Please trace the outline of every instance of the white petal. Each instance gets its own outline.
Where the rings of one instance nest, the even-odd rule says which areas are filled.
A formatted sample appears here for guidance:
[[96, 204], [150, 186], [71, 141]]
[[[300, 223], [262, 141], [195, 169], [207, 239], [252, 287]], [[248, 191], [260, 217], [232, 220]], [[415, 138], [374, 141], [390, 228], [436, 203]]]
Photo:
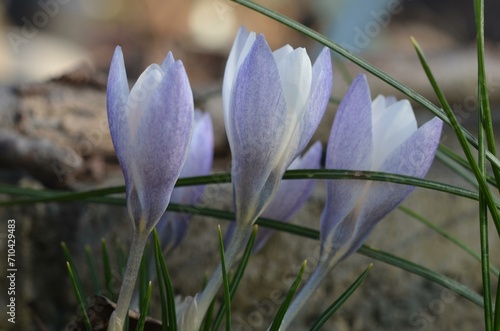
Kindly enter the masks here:
[[[380, 109], [376, 104], [377, 109], [372, 109], [373, 144], [374, 145], [372, 169], [377, 170], [391, 152], [408, 139], [417, 129], [417, 123], [411, 105], [408, 100], [401, 100], [384, 109]], [[372, 103], [379, 102], [378, 98]]]
[[285, 99], [290, 116], [295, 117], [290, 119], [298, 121], [302, 111], [304, 110], [309, 97], [312, 78], [312, 67], [311, 62], [304, 48], [298, 48], [284, 57], [277, 63], [283, 89]]
[[134, 137], [136, 129], [143, 112], [146, 108], [153, 93], [157, 88], [162, 79], [163, 75], [162, 69], [156, 64], [152, 64], [142, 73], [133, 87], [128, 98], [126, 107], [131, 137]]
[[273, 53], [274, 58], [277, 63], [279, 62], [287, 56], [294, 50], [291, 46], [287, 44], [279, 49], [275, 50]]

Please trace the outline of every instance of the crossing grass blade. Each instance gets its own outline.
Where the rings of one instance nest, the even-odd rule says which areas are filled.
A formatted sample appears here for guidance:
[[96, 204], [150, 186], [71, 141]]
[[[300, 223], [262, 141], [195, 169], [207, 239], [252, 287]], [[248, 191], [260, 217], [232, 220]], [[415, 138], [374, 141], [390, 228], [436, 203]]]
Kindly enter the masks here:
[[[243, 276], [247, 266], [251, 255], [258, 229], [258, 225], [255, 225], [252, 233], [248, 242], [246, 246], [240, 263], [234, 275], [231, 280], [229, 288], [231, 301], [234, 296]], [[225, 307], [225, 303], [223, 302], [217, 313], [212, 329], [212, 331], [218, 331], [224, 315]]]
[[325, 310], [311, 328], [310, 331], [319, 331], [320, 329], [335, 313], [349, 298], [357, 289], [361, 284], [373, 266], [371, 263], [365, 270], [348, 288], [332, 305]]
[[165, 309], [162, 307], [162, 319], [164, 325], [168, 325], [168, 328], [162, 330], [173, 331], [177, 331], [177, 325], [175, 305], [175, 299], [171, 282], [167, 268], [164, 259], [163, 254], [159, 240], [158, 234], [156, 228], [153, 231], [153, 241], [157, 266], [160, 270], [158, 279], [158, 283], [163, 282], [164, 289], [166, 298], [166, 313], [167, 318], [165, 324]]
[[87, 310], [86, 303], [82, 298], [82, 293], [79, 288], [75, 275], [73, 272], [70, 262], [66, 262], [72, 285], [80, 307], [81, 307], [81, 310], [83, 317], [85, 329], [87, 331], [92, 331], [93, 329], [91, 325], [89, 317], [86, 310]]
[[291, 303], [294, 296], [300, 285], [307, 261], [304, 261], [300, 270], [297, 276], [289, 290], [274, 319], [268, 331], [279, 331], [285, 315], [287, 310]]
[[144, 331], [144, 329], [146, 318], [148, 314], [149, 307], [151, 295], [152, 287], [152, 283], [153, 282], [149, 281], [144, 298], [141, 303], [142, 310], [141, 308], [140, 312], [140, 316], [136, 327], [136, 331]]

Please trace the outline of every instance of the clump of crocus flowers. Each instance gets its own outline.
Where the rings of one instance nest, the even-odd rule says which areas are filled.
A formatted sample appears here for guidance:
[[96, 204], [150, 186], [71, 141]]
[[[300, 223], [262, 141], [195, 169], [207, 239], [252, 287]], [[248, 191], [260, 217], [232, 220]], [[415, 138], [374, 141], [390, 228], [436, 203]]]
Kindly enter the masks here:
[[[226, 266], [229, 270], [238, 259], [258, 217], [263, 216], [287, 222], [307, 200], [314, 186], [314, 180], [280, 181], [286, 169], [319, 169], [322, 152], [321, 142], [316, 142], [301, 156], [320, 122], [327, 107], [332, 87], [332, 67], [329, 49], [323, 49], [313, 65], [304, 48], [293, 49], [289, 44], [273, 52], [263, 36], [240, 28], [227, 62], [222, 91], [224, 120], [232, 157], [231, 171], [236, 219], [226, 237]], [[212, 163], [213, 138], [210, 117], [193, 111], [193, 98], [184, 66], [169, 53], [162, 64], [149, 66], [129, 92], [121, 49], [117, 47], [111, 66], [108, 84], [108, 114], [112, 138], [125, 178], [128, 210], [134, 229], [131, 252], [116, 309], [110, 321], [109, 330], [121, 330], [133, 290], [142, 253], [149, 234], [158, 222], [165, 249], [172, 250], [185, 236], [189, 217], [165, 213], [169, 201], [196, 204], [201, 196], [202, 188], [173, 188], [178, 177], [209, 174]], [[332, 128], [326, 152], [326, 169], [369, 170], [419, 177], [425, 176], [433, 160], [441, 133], [442, 122], [435, 118], [418, 128], [410, 102], [380, 95], [372, 101], [365, 75], [356, 78], [340, 105]], [[367, 181], [336, 180], [327, 182], [327, 201], [320, 221], [321, 261], [286, 313], [282, 326], [284, 330], [331, 269], [361, 246], [375, 225], [409, 195], [414, 187]], [[178, 330], [197, 330], [222, 282], [221, 266], [214, 272], [203, 291], [184, 300], [177, 308]], [[273, 232], [265, 229], [259, 234], [255, 251], [262, 248]]]

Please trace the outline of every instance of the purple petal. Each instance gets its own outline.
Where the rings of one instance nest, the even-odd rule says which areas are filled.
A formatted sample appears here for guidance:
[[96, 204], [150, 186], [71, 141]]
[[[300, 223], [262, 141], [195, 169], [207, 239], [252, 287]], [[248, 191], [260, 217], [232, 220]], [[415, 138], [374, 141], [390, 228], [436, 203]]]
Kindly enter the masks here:
[[300, 140], [296, 154], [297, 155], [303, 150], [310, 140], [317, 128], [323, 116], [328, 104], [332, 88], [333, 78], [331, 58], [329, 49], [325, 47], [316, 60], [312, 68], [312, 84], [311, 84], [309, 100], [301, 122], [302, 126]]
[[228, 122], [229, 124], [228, 118], [230, 110], [230, 101], [232, 97], [232, 90], [236, 74], [241, 62], [242, 53], [245, 46], [248, 47], [255, 41], [255, 33], [249, 33], [244, 26], [241, 26], [238, 32], [230, 53], [227, 62], [224, 74], [222, 94], [223, 102], [224, 118], [229, 141], [231, 141], [230, 132], [227, 128]]
[[[332, 128], [328, 143], [326, 159], [326, 169], [355, 170], [371, 170], [371, 156], [373, 148], [372, 135], [372, 120], [370, 93], [365, 75], [358, 75], [339, 106]], [[327, 200], [321, 223], [321, 229], [322, 241], [328, 241], [324, 236], [332, 232], [333, 228], [350, 213], [364, 187], [364, 183], [359, 181], [336, 180], [327, 182]]]
[[[187, 158], [179, 178], [208, 175], [211, 171], [213, 159], [213, 131], [211, 119], [208, 113], [202, 114], [198, 109], [195, 113], [195, 124]], [[162, 246], [165, 251], [169, 251], [177, 246], [184, 238], [187, 233], [189, 222], [192, 216], [190, 213], [181, 213], [165, 212], [158, 223], [157, 228]], [[170, 201], [178, 204], [197, 205], [201, 199], [205, 186], [194, 186], [178, 187], [174, 188], [171, 196]]]
[[142, 219], [147, 222], [147, 227], [152, 228], [158, 221], [168, 204], [173, 187], [179, 175], [187, 154], [187, 149], [190, 139], [193, 123], [193, 98], [187, 75], [181, 62], [177, 61], [166, 73], [152, 97], [139, 122], [135, 139], [133, 155], [135, 161], [134, 181], [140, 204], [140, 208], [143, 213]]
[[172, 52], [168, 52], [168, 53], [161, 65], [161, 70], [162, 68], [163, 72], [167, 72], [173, 65], [174, 67], [175, 60], [173, 56]]
[[127, 153], [127, 147], [129, 144], [129, 134], [127, 116], [125, 109], [129, 94], [129, 90], [123, 56], [121, 49], [118, 45], [114, 53], [108, 77], [107, 92], [107, 112], [110, 131], [114, 147], [120, 164], [127, 180], [128, 176], [126, 174], [129, 167], [126, 157]]
[[253, 217], [261, 211], [270, 196], [277, 187], [282, 174], [288, 165], [280, 161], [286, 142], [282, 140], [289, 128], [287, 124], [287, 110], [283, 95], [278, 69], [270, 49], [263, 36], [259, 35], [239, 69], [233, 88], [227, 128], [230, 132], [231, 144], [231, 150], [233, 157], [233, 183], [235, 190], [236, 213], [244, 216], [251, 219], [237, 220], [244, 223], [251, 222]]

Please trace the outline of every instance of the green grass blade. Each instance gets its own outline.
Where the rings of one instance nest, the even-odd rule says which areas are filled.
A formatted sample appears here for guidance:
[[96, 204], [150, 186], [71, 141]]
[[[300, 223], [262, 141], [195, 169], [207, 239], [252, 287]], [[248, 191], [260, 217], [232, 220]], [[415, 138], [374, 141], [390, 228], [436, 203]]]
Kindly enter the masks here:
[[[436, 156], [440, 154], [444, 155], [454, 162], [456, 164], [461, 166], [466, 169], [472, 174], [472, 170], [470, 165], [469, 164], [466, 159], [463, 158], [444, 145], [440, 144], [438, 148], [438, 150]], [[488, 183], [494, 185], [496, 185], [496, 181], [494, 177], [488, 174], [486, 174], [486, 178]], [[477, 182], [474, 177], [475, 186], [477, 186]], [[445, 164], [448, 166], [449, 163]]]
[[215, 308], [215, 298], [214, 298], [211, 303], [209, 307], [205, 316], [204, 321], [200, 329], [200, 331], [210, 331], [212, 328], [213, 313]]
[[[65, 242], [61, 242], [61, 246], [63, 251], [64, 256], [67, 262], [70, 266], [72, 270], [71, 273], [74, 277], [76, 285], [78, 288], [79, 293], [83, 294], [84, 292], [85, 294], [85, 287], [84, 287], [75, 264], [71, 254]], [[83, 309], [87, 310], [88, 306], [86, 302], [83, 302], [82, 310]]]
[[497, 283], [496, 299], [494, 311], [494, 323], [493, 330], [498, 331], [500, 330], [500, 305], [499, 301], [500, 295], [500, 278], [498, 278]]
[[[495, 139], [493, 130], [491, 112], [487, 87], [485, 63], [484, 62], [484, 0], [475, 0], [475, 8], [477, 35], [478, 82], [478, 130], [479, 134], [478, 138], [479, 146], [478, 150], [479, 160], [479, 168], [484, 179], [486, 176], [485, 153], [485, 146], [487, 141], [489, 150], [492, 154], [496, 155]], [[483, 292], [485, 303], [485, 329], [489, 331], [493, 330], [493, 317], [492, 298], [489, 269], [489, 254], [487, 208], [487, 193], [481, 190], [479, 206], [480, 214], [480, 228], [481, 246], [482, 268]], [[493, 167], [493, 171], [495, 176], [497, 189], [500, 189], [500, 172], [498, 168]], [[498, 297], [497, 304], [500, 303]]]
[[90, 246], [86, 245], [85, 248], [85, 252], [87, 264], [90, 275], [90, 277], [94, 294], [97, 294], [101, 289], [101, 287], [95, 266], [95, 265]]
[[120, 275], [123, 277], [125, 270], [128, 257], [126, 253], [123, 248], [119, 239], [116, 239], [115, 244], [115, 252], [117, 265], [119, 269]]
[[226, 327], [225, 331], [231, 331], [231, 297], [229, 288], [229, 284], [226, 267], [223, 240], [222, 232], [219, 224], [218, 228], [219, 246], [221, 264], [221, 268], [223, 280], [224, 300], [225, 313]]
[[168, 328], [167, 330], [172, 331], [177, 331], [177, 324], [175, 306], [175, 299], [171, 282], [167, 268], [164, 259], [159, 240], [158, 234], [155, 227], [153, 231], [153, 239], [156, 251], [160, 253], [157, 262], [159, 262], [161, 270], [161, 277], [158, 278], [158, 282], [163, 281], [166, 293], [167, 304]]
[[108, 292], [110, 296], [109, 300], [113, 301], [116, 301], [117, 295], [112, 285], [112, 272], [110, 259], [107, 247], [106, 239], [102, 239], [101, 241], [101, 245], [102, 259], [104, 275], [105, 287]]
[[[468, 254], [479, 262], [481, 262], [481, 255], [468, 246], [463, 242], [459, 239], [435, 224], [421, 215], [410, 209], [403, 206], [397, 208], [406, 214], [434, 231], [460, 248]], [[495, 276], [499, 276], [499, 270], [491, 265], [490, 268], [490, 272], [494, 274]]]
[[148, 314], [150, 299], [151, 297], [152, 283], [153, 282], [149, 281], [146, 291], [145, 296], [141, 303], [142, 308], [140, 312], [140, 315], [138, 323], [136, 327], [136, 331], [143, 331], [144, 329], [146, 318]]
[[[496, 156], [496, 147], [494, 131], [488, 92], [484, 51], [484, 0], [475, 0], [476, 29], [477, 31], [477, 49], [478, 71], [478, 104], [482, 109], [482, 113], [480, 118], [480, 122], [484, 128], [489, 152]], [[494, 176], [496, 180], [496, 186], [500, 191], [500, 169], [493, 167]]]
[[[139, 298], [143, 298], [145, 297], [148, 290], [149, 283], [150, 283], [148, 275], [148, 270], [147, 261], [149, 256], [147, 247], [146, 246], [143, 256], [141, 260], [141, 263], [139, 271]], [[141, 300], [139, 303], [139, 309], [141, 313], [141, 315], [144, 311], [147, 316], [147, 312], [145, 312], [145, 308], [143, 305], [145, 300]]]
[[371, 263], [366, 269], [348, 288], [331, 306], [327, 308], [313, 325], [309, 331], [319, 331], [320, 329], [335, 313], [349, 298], [357, 289], [361, 284], [373, 266]]
[[436, 153], [436, 159], [440, 161], [440, 162], [451, 170], [477, 189], [478, 189], [477, 181], [475, 177], [472, 173], [469, 168], [464, 168], [461, 164], [457, 163], [452, 159], [438, 149]]
[[[255, 225], [252, 233], [248, 241], [246, 246], [240, 263], [234, 275], [231, 280], [230, 285], [230, 298], [233, 299], [236, 293], [238, 287], [242, 279], [250, 258], [255, 241], [258, 229], [258, 225]], [[218, 330], [224, 316], [225, 303], [223, 303], [219, 309], [214, 322], [212, 329], [214, 331]]]
[[485, 200], [491, 213], [497, 232], [500, 237], [500, 214], [499, 214], [493, 197], [488, 185], [485, 180], [479, 167], [475, 160], [473, 155], [470, 149], [466, 138], [459, 124], [457, 119], [450, 106], [443, 94], [428, 65], [422, 50], [415, 39], [411, 38], [423, 68], [436, 94], [448, 117], [462, 148], [463, 151], [466, 156], [467, 160], [471, 166], [481, 191], [484, 195]]
[[[230, 0], [264, 15], [307, 36], [346, 58], [358, 66], [364, 69], [386, 83], [404, 94], [411, 99], [415, 101], [438, 117], [450, 126], [450, 123], [445, 113], [439, 108], [431, 102], [415, 91], [401, 83], [394, 78], [355, 54], [342, 47], [318, 32], [299, 23], [285, 16], [260, 5], [252, 1], [246, 0]], [[478, 143], [474, 136], [462, 127], [458, 126], [469, 143], [477, 149]], [[500, 162], [493, 153], [487, 152], [487, 157], [494, 167], [500, 168]]]
[[66, 262], [72, 285], [80, 307], [81, 307], [84, 322], [85, 330], [87, 331], [91, 331], [93, 330], [86, 310], [87, 309], [87, 305], [86, 304], [82, 298], [80, 290], [74, 273], [73, 272], [70, 262]]
[[168, 331], [168, 311], [167, 296], [165, 287], [164, 283], [165, 283], [162, 273], [161, 262], [159, 261], [163, 258], [160, 244], [156, 246], [156, 239], [154, 239], [153, 246], [155, 261], [156, 273], [158, 282], [160, 299], [161, 303], [162, 330], [163, 331]]
[[[379, 181], [414, 186], [447, 193], [472, 199], [478, 200], [478, 194], [474, 192], [455, 186], [419, 178], [401, 175], [370, 171], [355, 171], [345, 170], [319, 169], [288, 170], [283, 177], [284, 180], [313, 179], [327, 179], [332, 180], [343, 179], [360, 180]], [[38, 196], [31, 198], [18, 200], [0, 201], [0, 206], [9, 206], [23, 204], [44, 203], [57, 201], [60, 197], [62, 193], [55, 193], [51, 195], [44, 193], [43, 197]], [[198, 185], [228, 183], [231, 179], [229, 174], [214, 175], [188, 178], [183, 184]], [[125, 199], [121, 198], [93, 196], [82, 201], [119, 205], [125, 205]], [[79, 200], [83, 194], [77, 193], [66, 193], [63, 201], [68, 201]], [[175, 206], [180, 206], [175, 204], [170, 204], [168, 210], [177, 211]], [[106, 191], [101, 189], [96, 192], [103, 195]], [[89, 191], [85, 192], [81, 192], [89, 195], [97, 191]]]
[[295, 294], [301, 282], [303, 274], [304, 273], [307, 261], [304, 261], [300, 270], [297, 276], [289, 290], [274, 319], [268, 331], [279, 331], [284, 317], [287, 310], [290, 305]]
[[382, 262], [392, 265], [398, 268], [420, 276], [435, 283], [443, 286], [481, 307], [483, 307], [483, 297], [465, 286], [446, 276], [425, 267], [383, 251], [376, 250], [367, 246], [362, 246], [357, 252], [363, 255], [370, 257]]

